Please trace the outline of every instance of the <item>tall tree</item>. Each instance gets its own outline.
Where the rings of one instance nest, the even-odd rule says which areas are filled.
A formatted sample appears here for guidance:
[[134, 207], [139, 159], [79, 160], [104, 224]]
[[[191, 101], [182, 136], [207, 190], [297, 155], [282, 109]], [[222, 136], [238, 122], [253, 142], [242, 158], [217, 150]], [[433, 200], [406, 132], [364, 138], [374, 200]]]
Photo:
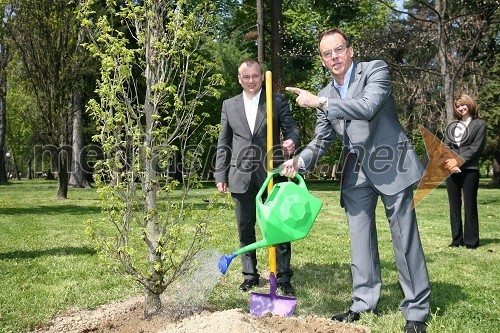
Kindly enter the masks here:
[[4, 183], [7, 182], [6, 161], [5, 162], [6, 153], [5, 149], [7, 125], [7, 120], [6, 116], [7, 112], [6, 100], [7, 90], [7, 67], [9, 59], [9, 47], [4, 24], [10, 20], [10, 11], [8, 6], [6, 6], [6, 1], [0, 1], [0, 10], [3, 15], [1, 15], [2, 19], [2, 23], [0, 25], [0, 183]]
[[[495, 59], [498, 42], [498, 1], [490, 0], [483, 1], [467, 0], [454, 1], [446, 0], [412, 0], [404, 2], [404, 8], [393, 8], [394, 12], [398, 13], [387, 30], [375, 34], [369, 47], [389, 62], [395, 74], [395, 88], [398, 101], [406, 116], [407, 122], [416, 133], [418, 125], [423, 124], [436, 135], [442, 136], [447, 123], [451, 120], [454, 112], [453, 102], [456, 95], [464, 91], [480, 99], [487, 96], [487, 106], [499, 97], [492, 91], [486, 94], [481, 93], [483, 88], [498, 80], [498, 73], [494, 69]], [[497, 135], [488, 130], [487, 147], [484, 154], [493, 159], [493, 165], [499, 165], [495, 157], [500, 155], [498, 145], [492, 143], [497, 141]], [[392, 6], [392, 2], [384, 0], [377, 0], [388, 7]]]
[[[378, 44], [388, 39], [383, 36], [397, 36], [396, 40], [392, 39], [391, 43], [383, 43], [389, 47], [382, 51], [386, 56], [391, 52], [400, 58], [391, 62], [395, 65], [400, 60], [399, 67], [408, 69], [412, 71], [418, 70], [422, 74], [435, 76], [438, 80], [425, 80], [436, 84], [432, 87], [428, 87], [421, 92], [439, 90], [439, 94], [431, 97], [443, 98], [443, 123], [451, 120], [454, 112], [453, 103], [456, 91], [468, 90], [472, 93], [477, 93], [477, 80], [467, 82], [471, 77], [471, 72], [476, 72], [478, 62], [492, 59], [491, 44], [494, 39], [491, 28], [493, 17], [499, 5], [495, 0], [478, 1], [472, 0], [412, 0], [404, 2], [404, 9], [394, 9], [401, 15], [397, 17], [404, 24], [397, 24], [388, 31], [381, 32], [375, 40]], [[389, 6], [393, 6], [392, 2], [384, 0], [378, 1]], [[404, 55], [400, 52], [394, 52], [396, 48], [403, 51]]]
[[[140, 2], [133, 0], [123, 1], [116, 5], [106, 1], [102, 14], [96, 14], [96, 0], [84, 0], [80, 10], [82, 22], [88, 29], [93, 42], [88, 45], [89, 50], [101, 61], [101, 73], [97, 89], [99, 98], [90, 102], [88, 110], [98, 122], [98, 133], [95, 138], [103, 148], [105, 157], [97, 166], [97, 184], [103, 199], [103, 207], [107, 214], [104, 222], [113, 226], [114, 233], [108, 234], [109, 228], [97, 228], [95, 234], [106, 254], [113, 259], [144, 288], [145, 302], [144, 313], [146, 317], [157, 314], [162, 306], [160, 296], [169, 285], [191, 268], [195, 256], [203, 246], [207, 236], [206, 231], [207, 224], [220, 210], [210, 209], [211, 205], [202, 211], [191, 210], [185, 201], [193, 186], [197, 185], [197, 174], [204, 143], [211, 142], [217, 133], [217, 126], [202, 127], [202, 121], [208, 114], [199, 114], [197, 110], [208, 96], [218, 95], [216, 88], [222, 81], [220, 75], [214, 74], [210, 54], [214, 33], [209, 27], [216, 26], [210, 2], [189, 1], [145, 0]], [[180, 184], [169, 175], [177, 168], [183, 176], [180, 194], [172, 191]], [[192, 140], [198, 132], [205, 134]]]
[[[89, 171], [90, 171], [86, 164], [86, 149], [84, 148], [83, 127], [84, 126], [83, 119], [84, 106], [85, 102], [83, 92], [85, 81], [89, 76], [83, 73], [79, 84], [74, 84], [73, 99], [73, 106], [72, 139], [72, 147], [71, 172], [69, 181], [69, 185], [79, 188], [87, 188], [91, 186], [88, 180]], [[79, 57], [83, 60], [85, 57], [85, 51], [81, 44], [83, 43], [84, 35], [83, 28], [78, 31], [78, 40], [76, 44], [75, 57]]]
[[491, 159], [491, 165], [493, 173], [490, 184], [496, 185], [500, 184], [500, 99], [500, 56], [496, 53], [493, 65], [487, 73], [485, 73], [486, 81], [480, 91], [479, 96], [480, 115], [484, 118], [487, 124], [487, 141], [484, 153], [485, 158]]
[[34, 96], [28, 83], [23, 80], [23, 64], [15, 47], [12, 48], [11, 60], [7, 68], [7, 80], [9, 87], [7, 94], [7, 106], [9, 111], [8, 122], [6, 137], [6, 144], [9, 148], [10, 156], [15, 158], [17, 170], [14, 170], [19, 177], [23, 175], [30, 179], [34, 176], [32, 167], [34, 155], [33, 148], [37, 143], [34, 134], [35, 130], [34, 125], [40, 123], [38, 113], [32, 111], [37, 109]]
[[77, 48], [78, 25], [75, 12], [76, 6], [75, 1], [43, 0], [11, 0], [11, 6], [15, 13], [14, 18], [9, 26], [9, 30], [20, 54], [24, 65], [24, 77], [29, 82], [36, 100], [37, 108], [36, 112], [40, 115], [37, 130], [33, 133], [37, 136], [38, 148], [43, 151], [42, 156], [50, 156], [52, 171], [58, 175], [58, 185], [57, 198], [67, 199], [71, 154], [71, 122], [73, 110], [72, 101], [72, 95], [75, 83], [79, 81], [81, 66], [79, 58], [74, 56]]

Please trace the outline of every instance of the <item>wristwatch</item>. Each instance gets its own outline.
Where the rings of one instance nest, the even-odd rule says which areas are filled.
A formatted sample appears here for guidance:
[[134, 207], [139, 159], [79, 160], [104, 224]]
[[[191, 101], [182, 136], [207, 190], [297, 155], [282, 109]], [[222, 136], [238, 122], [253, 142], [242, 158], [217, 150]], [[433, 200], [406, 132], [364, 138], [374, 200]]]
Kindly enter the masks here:
[[323, 96], [320, 96], [319, 99], [319, 108], [324, 110], [327, 105], [328, 100], [327, 97]]

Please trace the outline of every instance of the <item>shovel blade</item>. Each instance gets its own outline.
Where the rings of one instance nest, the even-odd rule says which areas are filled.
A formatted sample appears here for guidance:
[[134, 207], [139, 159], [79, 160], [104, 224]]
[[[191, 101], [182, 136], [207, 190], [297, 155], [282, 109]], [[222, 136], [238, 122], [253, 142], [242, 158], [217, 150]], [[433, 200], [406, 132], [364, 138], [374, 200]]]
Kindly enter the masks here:
[[297, 302], [295, 298], [276, 295], [269, 294], [255, 293], [251, 293], [250, 298], [250, 314], [254, 316], [263, 316], [269, 313], [274, 315], [287, 316], [291, 316], [295, 309]]

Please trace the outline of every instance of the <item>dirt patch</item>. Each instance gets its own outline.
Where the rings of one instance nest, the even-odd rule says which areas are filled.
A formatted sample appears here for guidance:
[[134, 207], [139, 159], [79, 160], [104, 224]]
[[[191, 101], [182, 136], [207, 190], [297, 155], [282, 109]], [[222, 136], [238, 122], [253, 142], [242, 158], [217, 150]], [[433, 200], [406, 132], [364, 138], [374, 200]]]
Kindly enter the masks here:
[[50, 322], [35, 329], [32, 333], [193, 333], [333, 333], [362, 333], [369, 332], [368, 328], [362, 326], [335, 322], [329, 319], [310, 316], [293, 316], [289, 317], [273, 316], [255, 317], [241, 309], [231, 309], [223, 311], [215, 311], [202, 306], [207, 303], [211, 292], [221, 277], [217, 264], [221, 254], [216, 251], [205, 251], [199, 254], [197, 261], [199, 265], [194, 266], [190, 273], [182, 277], [175, 283], [169, 287], [169, 292], [162, 294], [162, 300], [163, 309], [162, 313], [147, 320], [143, 319], [143, 305], [144, 300], [142, 296], [129, 299], [123, 302], [113, 302], [91, 311], [71, 311], [55, 318]]
[[194, 313], [182, 319], [173, 318], [172, 314], [178, 314], [179, 310], [174, 303], [167, 303], [163, 313], [148, 320], [143, 319], [143, 297], [138, 297], [122, 302], [114, 302], [100, 307], [91, 311], [71, 311], [55, 318], [50, 322], [35, 329], [32, 333], [121, 333], [261, 333], [301, 333], [305, 332], [326, 333], [365, 333], [371, 331], [367, 328], [362, 326], [331, 321], [330, 319], [311, 316], [299, 317], [292, 316], [288, 317], [274, 316], [254, 317], [241, 309], [233, 309], [222, 311], [215, 311], [204, 310], [198, 313]]
[[163, 313], [148, 320], [143, 319], [142, 297], [137, 297], [123, 302], [114, 302], [100, 307], [94, 310], [72, 311], [57, 317], [48, 323], [37, 327], [32, 333], [145, 333], [280, 333], [301, 333], [305, 332], [326, 333], [365, 333], [370, 332], [369, 328], [363, 326], [336, 322], [329, 319], [311, 316], [299, 317], [289, 317], [273, 316], [255, 317], [241, 309], [233, 309], [222, 311], [214, 311], [204, 310], [199, 313], [195, 313], [183, 319], [174, 319], [171, 314], [178, 314], [179, 310], [174, 303], [167, 303]]

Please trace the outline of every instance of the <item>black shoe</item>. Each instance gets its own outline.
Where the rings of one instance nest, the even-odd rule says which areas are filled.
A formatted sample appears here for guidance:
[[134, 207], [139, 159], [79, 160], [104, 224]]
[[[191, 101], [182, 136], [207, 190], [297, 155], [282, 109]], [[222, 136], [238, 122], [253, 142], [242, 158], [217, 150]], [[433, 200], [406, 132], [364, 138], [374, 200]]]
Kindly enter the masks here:
[[352, 322], [356, 321], [360, 319], [360, 313], [355, 312], [350, 310], [347, 311], [347, 312], [339, 314], [334, 315], [331, 319], [335, 321], [346, 322]]
[[474, 245], [466, 245], [466, 248], [469, 249], [477, 249], [478, 245], [472, 246]]
[[409, 319], [406, 323], [404, 330], [405, 333], [425, 333], [426, 331], [426, 326], [425, 322], [417, 321], [409, 321]]
[[464, 245], [462, 243], [458, 244], [454, 243], [452, 243], [448, 246], [451, 247], [459, 247]]
[[294, 295], [295, 293], [294, 287], [292, 286], [290, 282], [282, 282], [278, 283], [278, 286], [285, 295], [290, 296]]
[[259, 280], [255, 280], [245, 279], [241, 285], [239, 287], [240, 290], [245, 291], [245, 292], [249, 290], [255, 286], [259, 286]]

